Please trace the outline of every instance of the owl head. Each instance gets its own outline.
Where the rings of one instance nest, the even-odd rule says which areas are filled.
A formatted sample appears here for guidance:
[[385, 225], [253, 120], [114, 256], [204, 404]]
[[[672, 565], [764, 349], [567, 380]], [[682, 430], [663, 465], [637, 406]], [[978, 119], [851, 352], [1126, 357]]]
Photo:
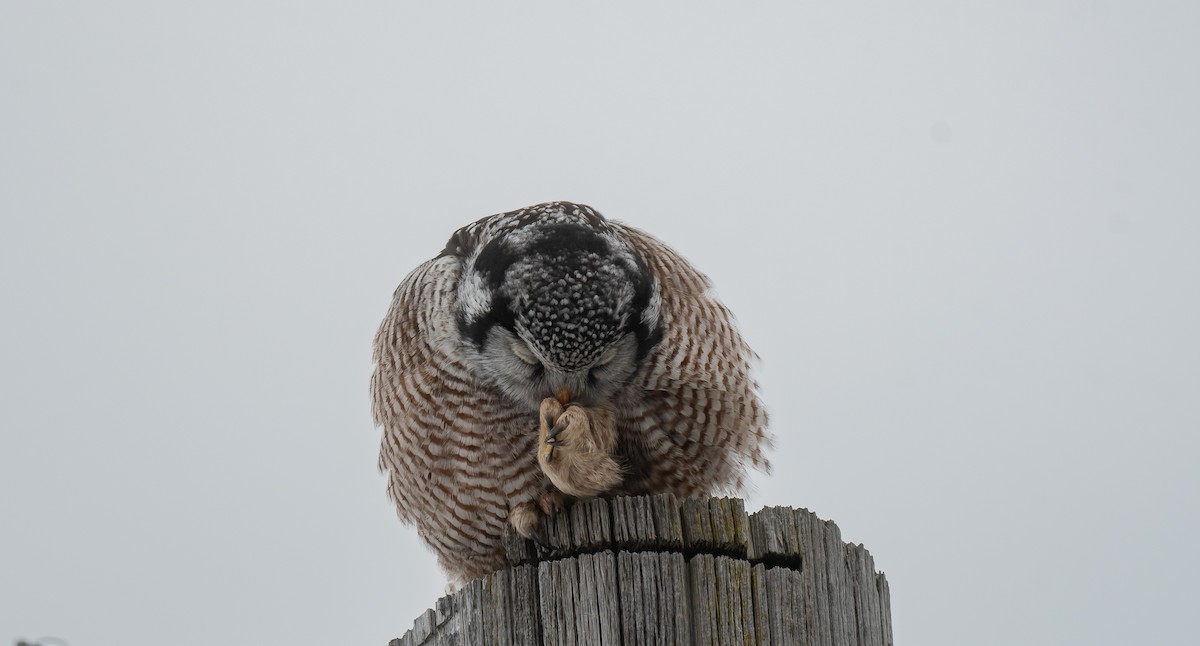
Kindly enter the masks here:
[[543, 398], [567, 393], [571, 400], [587, 405], [610, 402], [630, 379], [660, 337], [658, 288], [643, 259], [593, 211], [581, 218], [562, 208], [514, 221], [514, 225], [493, 236], [465, 257], [458, 287], [456, 319], [460, 338], [481, 374], [512, 401], [536, 408]]

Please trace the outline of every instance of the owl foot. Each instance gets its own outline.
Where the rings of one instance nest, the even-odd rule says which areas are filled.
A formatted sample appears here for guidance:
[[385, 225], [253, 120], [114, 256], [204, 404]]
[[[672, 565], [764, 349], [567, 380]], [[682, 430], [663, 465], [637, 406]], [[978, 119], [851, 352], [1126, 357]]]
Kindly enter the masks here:
[[539, 412], [540, 440], [537, 460], [543, 471], [560, 491], [570, 496], [582, 498], [592, 497], [609, 491], [622, 481], [622, 468], [613, 456], [617, 439], [615, 416], [611, 411], [597, 407], [587, 408], [573, 404], [563, 405], [557, 398], [546, 398], [542, 403]]
[[509, 521], [517, 532], [526, 539], [534, 541], [538, 546], [546, 550], [552, 549], [547, 536], [546, 527], [542, 522], [542, 518], [548, 518], [551, 523], [556, 522], [559, 514], [563, 509], [567, 501], [564, 495], [556, 490], [541, 495], [534, 500], [525, 502], [515, 506], [510, 512]]
[[510, 510], [509, 521], [515, 531], [523, 537], [533, 541], [543, 548], [549, 547], [540, 526], [540, 514], [537, 506], [533, 501], [528, 501], [515, 506]]
[[565, 496], [560, 491], [551, 491], [538, 497], [537, 503], [543, 514], [549, 518], [551, 522], [557, 522], [558, 515], [565, 507], [567, 501]]

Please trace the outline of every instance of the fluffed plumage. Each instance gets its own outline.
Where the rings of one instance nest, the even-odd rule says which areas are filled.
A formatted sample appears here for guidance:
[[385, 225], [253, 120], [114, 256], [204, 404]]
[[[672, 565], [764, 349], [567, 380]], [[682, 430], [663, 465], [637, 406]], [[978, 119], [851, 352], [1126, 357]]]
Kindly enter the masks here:
[[570, 400], [579, 420], [592, 419], [609, 434], [597, 446], [609, 446], [613, 428], [617, 436], [611, 456], [619, 468], [595, 481], [616, 483], [598, 495], [612, 496], [671, 492], [681, 497], [738, 491], [743, 485], [747, 465], [767, 471], [767, 415], [750, 372], [755, 356], [737, 331], [731, 313], [713, 296], [709, 280], [669, 247], [640, 230], [608, 220], [587, 206], [555, 201], [484, 218], [455, 232], [441, 254], [419, 266], [401, 282], [375, 339], [375, 369], [371, 382], [374, 418], [383, 431], [379, 465], [388, 476], [388, 492], [404, 522], [414, 524], [454, 583], [462, 583], [505, 567], [501, 538], [505, 528], [547, 495], [559, 495], [545, 471], [545, 455], [582, 449], [578, 440], [547, 450], [545, 410], [565, 424], [571, 416], [547, 400]]

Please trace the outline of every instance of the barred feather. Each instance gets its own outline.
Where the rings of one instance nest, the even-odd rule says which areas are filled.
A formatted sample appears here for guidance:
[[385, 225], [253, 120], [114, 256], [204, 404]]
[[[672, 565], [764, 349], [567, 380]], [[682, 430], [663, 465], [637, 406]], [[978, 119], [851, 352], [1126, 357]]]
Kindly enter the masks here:
[[455, 320], [456, 299], [465, 259], [487, 242], [543, 217], [574, 219], [626, 241], [643, 258], [653, 278], [662, 337], [611, 404], [618, 414], [619, 452], [628, 466], [626, 481], [609, 495], [669, 492], [684, 496], [736, 491], [743, 485], [746, 465], [767, 471], [768, 419], [751, 372], [756, 357], [737, 331], [732, 314], [714, 297], [709, 280], [669, 247], [640, 230], [607, 220], [588, 207], [560, 201], [484, 218], [456, 232], [440, 256], [421, 264], [401, 282], [375, 339], [375, 370], [371, 380], [374, 420], [383, 429], [379, 465], [388, 477], [388, 491], [402, 521], [415, 526], [453, 582], [463, 583], [505, 566], [500, 541], [511, 510], [551, 490], [552, 486], [537, 464], [538, 426], [536, 411], [508, 399], [483, 378], [465, 347]]

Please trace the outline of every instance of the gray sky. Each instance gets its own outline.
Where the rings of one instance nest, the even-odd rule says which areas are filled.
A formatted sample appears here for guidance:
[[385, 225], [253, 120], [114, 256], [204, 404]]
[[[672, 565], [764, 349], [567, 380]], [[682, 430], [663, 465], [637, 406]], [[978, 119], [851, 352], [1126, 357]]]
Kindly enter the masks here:
[[828, 3], [428, 3], [64, 2], [4, 0], [0, 15], [0, 641], [54, 635], [80, 646], [231, 643], [386, 644], [444, 591], [434, 559], [395, 518], [374, 462], [377, 439], [367, 400], [371, 337], [396, 285], [412, 267], [438, 252], [454, 228], [484, 215], [555, 198], [584, 202], [665, 239], [710, 275], [762, 359], [760, 377], [777, 437], [774, 475], [757, 477], [749, 505], [793, 504], [838, 522], [846, 539], [865, 543], [891, 582], [896, 639], [911, 645], [1184, 643], [1193, 639], [1200, 532], [1200, 288], [1200, 4], [1184, 2]]

